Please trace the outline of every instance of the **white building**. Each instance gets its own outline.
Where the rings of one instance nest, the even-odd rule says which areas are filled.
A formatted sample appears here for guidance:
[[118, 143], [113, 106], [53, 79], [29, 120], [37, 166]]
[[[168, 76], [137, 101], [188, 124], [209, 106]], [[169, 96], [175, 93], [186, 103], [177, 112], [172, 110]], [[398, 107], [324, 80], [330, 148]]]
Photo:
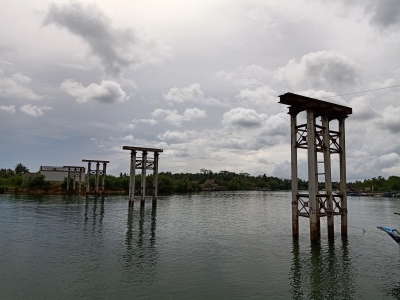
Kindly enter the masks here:
[[[45, 176], [45, 180], [63, 182], [64, 178], [68, 177], [68, 167], [52, 166], [41, 166], [39, 171], [38, 173]], [[79, 167], [83, 170], [81, 176], [81, 181], [84, 182], [86, 177], [85, 174], [85, 168], [83, 167]], [[79, 174], [78, 169], [75, 173], [75, 179], [78, 183], [79, 179]], [[73, 173], [72, 173], [70, 177], [71, 180], [73, 180]], [[70, 172], [73, 172], [73, 168], [70, 167]], [[76, 169], [78, 168], [77, 166]]]

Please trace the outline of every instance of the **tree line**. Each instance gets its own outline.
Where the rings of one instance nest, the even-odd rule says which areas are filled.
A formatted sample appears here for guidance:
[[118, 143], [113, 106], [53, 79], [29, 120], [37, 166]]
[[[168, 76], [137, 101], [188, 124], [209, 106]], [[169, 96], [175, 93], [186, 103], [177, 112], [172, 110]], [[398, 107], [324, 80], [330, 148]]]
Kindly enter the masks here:
[[[216, 185], [226, 187], [227, 190], [291, 190], [291, 180], [272, 176], [261, 175], [253, 176], [247, 173], [238, 173], [226, 171], [215, 172], [209, 171], [208, 172], [192, 173], [179, 173], [163, 172], [159, 173], [158, 182], [158, 189], [159, 193], [193, 192], [202, 190], [202, 185], [209, 179], [213, 179]], [[41, 190], [48, 191], [54, 188], [66, 189], [67, 181], [57, 185], [46, 180], [43, 175], [34, 176], [23, 180], [22, 174], [30, 170], [20, 162], [13, 169], [0, 169], [0, 192], [3, 192], [7, 188], [33, 190]], [[400, 176], [391, 176], [386, 179], [379, 175], [377, 178], [367, 179], [363, 181], [347, 182], [347, 188], [359, 191], [364, 191], [368, 188], [377, 192], [390, 190], [395, 192], [400, 190]], [[119, 176], [106, 175], [105, 182], [105, 189], [109, 191], [123, 191], [127, 192], [129, 189], [129, 174], [124, 173], [120, 173]], [[299, 190], [308, 190], [308, 182], [299, 178], [298, 183]], [[135, 186], [138, 190], [141, 185], [141, 174], [135, 175]], [[153, 175], [151, 174], [146, 177], [147, 186], [151, 189], [153, 180]], [[333, 191], [339, 189], [339, 182], [332, 182]], [[320, 182], [318, 186], [321, 191], [324, 187], [324, 183]]]

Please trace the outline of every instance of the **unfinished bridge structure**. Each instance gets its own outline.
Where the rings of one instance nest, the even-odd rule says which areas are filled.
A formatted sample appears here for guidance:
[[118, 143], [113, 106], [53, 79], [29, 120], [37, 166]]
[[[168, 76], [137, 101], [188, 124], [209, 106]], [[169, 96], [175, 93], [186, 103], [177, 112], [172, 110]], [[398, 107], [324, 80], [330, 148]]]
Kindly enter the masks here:
[[[334, 216], [341, 216], [341, 236], [347, 236], [347, 217], [346, 174], [345, 129], [345, 120], [352, 112], [352, 108], [291, 93], [287, 93], [279, 96], [281, 104], [289, 105], [289, 113], [291, 120], [291, 171], [292, 193], [292, 234], [296, 239], [299, 235], [299, 217], [309, 218], [310, 228], [310, 238], [312, 242], [317, 241], [320, 237], [320, 217], [327, 217], [327, 230], [329, 239], [334, 236]], [[300, 193], [298, 189], [298, 160], [297, 149], [307, 149], [308, 165], [308, 193]], [[333, 193], [332, 186], [331, 161], [331, 154], [339, 154], [339, 193]], [[306, 123], [297, 125], [297, 115], [302, 112], [306, 112]], [[338, 121], [338, 131], [330, 130], [330, 121]], [[320, 176], [324, 185], [323, 190], [319, 191], [318, 184]], [[317, 117], [320, 117], [320, 123], [317, 125]], [[321, 170], [317, 167], [322, 164]], [[318, 156], [318, 152], [323, 154]]]
[[[83, 159], [82, 162], [86, 162], [88, 163], [86, 179], [86, 198], [90, 195], [98, 196], [100, 195], [99, 190], [99, 184], [100, 176], [102, 179], [101, 185], [100, 187], [101, 191], [101, 195], [104, 196], [105, 194], [105, 183], [106, 171], [106, 167], [109, 162], [110, 161], [98, 160], [91, 160]], [[94, 186], [92, 190], [91, 186], [90, 177], [94, 177]], [[92, 170], [91, 164], [95, 162], [96, 168]], [[99, 168], [102, 163], [102, 169]]]
[[[140, 206], [144, 207], [145, 203], [146, 189], [146, 170], [153, 170], [153, 185], [151, 190], [152, 192], [152, 205], [156, 206], [157, 202], [158, 188], [158, 171], [159, 153], [164, 151], [162, 149], [139, 147], [127, 146], [123, 146], [123, 150], [131, 150], [130, 171], [129, 198], [129, 207], [133, 207], [134, 203], [135, 185], [135, 173], [137, 168], [141, 170]], [[148, 158], [148, 152], [153, 152], [154, 156], [152, 160]], [[137, 153], [138, 151], [142, 152], [142, 156], [137, 160]]]

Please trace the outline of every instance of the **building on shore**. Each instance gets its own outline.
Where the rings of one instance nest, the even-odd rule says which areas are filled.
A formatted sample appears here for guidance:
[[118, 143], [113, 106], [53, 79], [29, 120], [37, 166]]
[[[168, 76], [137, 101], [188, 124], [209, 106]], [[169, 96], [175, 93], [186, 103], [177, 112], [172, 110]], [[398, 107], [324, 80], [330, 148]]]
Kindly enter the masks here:
[[215, 181], [215, 179], [207, 179], [204, 183], [199, 185], [202, 190], [205, 191], [221, 191], [228, 190], [226, 186], [219, 186]]
[[[38, 175], [43, 175], [45, 176], [45, 180], [56, 182], [63, 182], [65, 177], [66, 179], [68, 176], [68, 167], [54, 166], [40, 166], [40, 170], [36, 173], [26, 172], [23, 175], [23, 179], [26, 180], [30, 178], [34, 177]], [[81, 181], [85, 181], [86, 176], [84, 167], [80, 167], [82, 168]], [[75, 181], [79, 181], [79, 172], [75, 173]], [[74, 177], [73, 173], [69, 175], [72, 181]]]

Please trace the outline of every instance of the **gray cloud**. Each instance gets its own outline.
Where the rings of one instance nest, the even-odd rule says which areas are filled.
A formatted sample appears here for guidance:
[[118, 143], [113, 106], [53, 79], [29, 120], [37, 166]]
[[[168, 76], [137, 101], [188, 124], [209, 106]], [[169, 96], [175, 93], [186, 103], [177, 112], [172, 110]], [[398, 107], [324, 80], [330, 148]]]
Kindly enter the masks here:
[[75, 98], [76, 102], [82, 104], [88, 102], [96, 102], [100, 103], [107, 104], [118, 102], [123, 102], [129, 99], [129, 96], [127, 96], [118, 83], [111, 81], [102, 81], [100, 85], [93, 83], [86, 87], [79, 83], [70, 79], [63, 82], [60, 87], [66, 93]]
[[263, 158], [261, 158], [257, 161], [260, 163], [265, 164], [270, 164], [270, 163], [267, 159]]
[[369, 17], [369, 21], [371, 25], [382, 31], [385, 30], [398, 30], [400, 23], [400, 6], [398, 0], [378, 0], [380, 1], [372, 0], [358, 0], [354, 1], [342, 1], [347, 5], [358, 5], [363, 7], [365, 15]]
[[175, 157], [186, 158], [184, 157], [189, 157], [190, 155], [189, 151], [187, 150], [189, 149], [180, 149], [178, 150], [173, 150], [172, 152]]
[[[286, 160], [287, 161], [285, 161], [281, 163], [277, 163], [273, 171], [273, 175], [280, 178], [291, 178], [291, 162]], [[298, 178], [300, 178], [304, 180], [308, 180], [308, 165], [306, 160], [302, 159], [298, 159], [297, 163], [298, 171]]]
[[392, 167], [397, 164], [400, 164], [400, 156], [396, 153], [389, 153], [377, 156], [369, 157], [349, 157], [347, 160], [347, 170], [349, 178], [354, 178], [362, 180], [362, 179], [376, 177], [385, 173], [384, 169]]
[[400, 131], [400, 107], [396, 107], [390, 106], [386, 108], [385, 108], [382, 114], [382, 120], [383, 124], [381, 124], [382, 127], [389, 130], [397, 135]]
[[61, 28], [65, 28], [73, 34], [83, 39], [89, 46], [91, 53], [100, 59], [106, 73], [112, 76], [117, 76], [121, 73], [122, 69], [130, 66], [137, 67], [144, 64], [153, 63], [160, 63], [164, 57], [169, 56], [170, 49], [145, 33], [131, 28], [117, 29], [113, 28], [110, 20], [99, 8], [96, 4], [90, 4], [85, 6], [76, 2], [65, 4], [61, 4], [51, 3], [43, 22], [44, 26], [53, 24]]
[[398, 28], [400, 23], [400, 5], [398, 0], [382, 0], [378, 1], [370, 1], [370, 3], [366, 8], [366, 12], [371, 14], [370, 23], [375, 26], [382, 30], [387, 29]]
[[[400, 26], [400, 6], [398, 0], [340, 0], [345, 5], [346, 15], [348, 12], [348, 7], [360, 7], [364, 11], [364, 15], [369, 18], [370, 25], [382, 31], [388, 30], [386, 31], [398, 30]], [[333, 1], [322, 0], [322, 2], [326, 2], [329, 4], [333, 3]]]
[[302, 57], [298, 64], [294, 59], [290, 60], [286, 66], [279, 68], [274, 78], [279, 81], [286, 81], [295, 86], [301, 83], [305, 83], [309, 85], [310, 88], [337, 88], [355, 85], [360, 77], [359, 68], [356, 63], [347, 57], [333, 50], [327, 51], [312, 52]]

